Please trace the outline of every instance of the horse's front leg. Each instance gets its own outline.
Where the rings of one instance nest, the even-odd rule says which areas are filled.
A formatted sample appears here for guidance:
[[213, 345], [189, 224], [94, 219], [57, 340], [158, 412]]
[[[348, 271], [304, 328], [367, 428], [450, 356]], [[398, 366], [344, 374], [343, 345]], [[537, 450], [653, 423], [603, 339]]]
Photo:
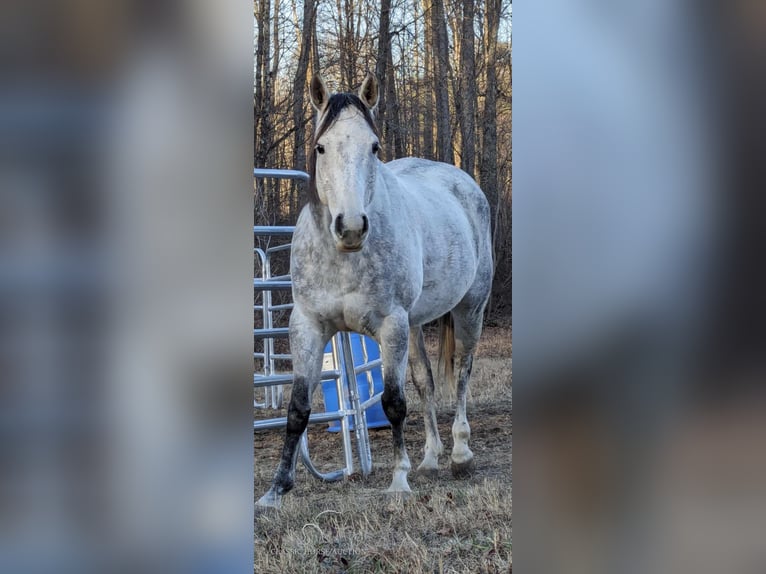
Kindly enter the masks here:
[[411, 467], [404, 440], [404, 427], [407, 409], [404, 391], [407, 358], [409, 327], [407, 313], [401, 308], [399, 311], [386, 317], [381, 324], [379, 335], [384, 373], [384, 390], [382, 396], [382, 403], [383, 409], [392, 427], [392, 432], [395, 460], [394, 472], [392, 482], [387, 492], [398, 493], [407, 493], [411, 492], [407, 479], [407, 475]]
[[279, 508], [283, 495], [291, 490], [294, 485], [299, 440], [306, 428], [311, 410], [311, 398], [316, 384], [320, 380], [324, 348], [332, 334], [319, 323], [305, 315], [296, 304], [290, 318], [290, 346], [293, 359], [293, 379], [292, 392], [288, 412], [284, 443], [280, 462], [271, 487], [257, 502], [258, 506]]

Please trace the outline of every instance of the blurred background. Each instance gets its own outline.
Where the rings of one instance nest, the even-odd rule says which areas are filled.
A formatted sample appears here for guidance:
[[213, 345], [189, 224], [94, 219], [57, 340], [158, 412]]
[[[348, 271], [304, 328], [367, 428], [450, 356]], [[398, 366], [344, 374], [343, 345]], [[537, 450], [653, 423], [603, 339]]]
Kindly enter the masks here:
[[251, 304], [252, 221], [251, 217], [252, 145], [251, 133], [252, 23], [248, 5], [240, 2], [114, 1], [3, 2], [0, 13], [0, 572], [97, 572], [248, 571], [252, 566], [252, 322], [246, 310]]
[[514, 222], [514, 488], [515, 564], [518, 572], [762, 572], [765, 567], [766, 485], [764, 382], [766, 378], [764, 251], [764, 87], [766, 16], [763, 2], [734, 1], [722, 6], [682, 1], [617, 2], [548, 0], [518, 5], [515, 13]]

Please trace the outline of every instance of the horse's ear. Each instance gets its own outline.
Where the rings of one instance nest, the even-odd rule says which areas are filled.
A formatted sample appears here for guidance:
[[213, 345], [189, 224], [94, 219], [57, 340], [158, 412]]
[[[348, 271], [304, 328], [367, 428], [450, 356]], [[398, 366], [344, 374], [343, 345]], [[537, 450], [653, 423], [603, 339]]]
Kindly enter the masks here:
[[329, 93], [323, 80], [319, 74], [315, 74], [311, 80], [309, 93], [311, 102], [316, 111], [320, 113], [323, 111], [327, 104], [329, 99]]
[[368, 73], [361, 87], [360, 86], [359, 97], [369, 110], [374, 111], [378, 104], [379, 98], [379, 88], [377, 79], [372, 73]]

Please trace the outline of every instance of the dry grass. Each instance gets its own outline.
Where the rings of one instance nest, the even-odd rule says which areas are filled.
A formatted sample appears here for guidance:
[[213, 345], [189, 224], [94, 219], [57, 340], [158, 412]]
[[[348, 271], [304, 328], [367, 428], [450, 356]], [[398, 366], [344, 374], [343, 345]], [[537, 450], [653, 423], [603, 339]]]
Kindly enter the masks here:
[[[366, 478], [356, 475], [341, 483], [323, 484], [312, 477], [299, 465], [296, 489], [285, 498], [282, 510], [255, 515], [255, 573], [346, 572], [437, 572], [442, 573], [510, 572], [512, 556], [511, 447], [512, 443], [510, 329], [488, 328], [483, 336], [472, 379], [468, 413], [472, 429], [471, 447], [476, 455], [476, 473], [470, 479], [454, 480], [448, 469], [448, 456], [443, 456], [439, 478], [431, 480], [411, 474], [410, 484], [415, 495], [408, 500], [390, 500], [381, 494], [391, 480], [392, 456], [390, 429], [370, 430], [374, 472]], [[256, 499], [267, 489], [281, 449], [282, 431], [254, 433]], [[341, 466], [341, 438], [320, 425], [310, 428], [311, 457], [322, 471]], [[408, 385], [408, 418], [405, 436], [413, 467], [420, 463], [424, 436], [420, 402], [415, 391]], [[438, 415], [440, 432], [447, 454], [451, 446], [452, 408], [440, 404]], [[277, 414], [260, 412], [258, 418]]]

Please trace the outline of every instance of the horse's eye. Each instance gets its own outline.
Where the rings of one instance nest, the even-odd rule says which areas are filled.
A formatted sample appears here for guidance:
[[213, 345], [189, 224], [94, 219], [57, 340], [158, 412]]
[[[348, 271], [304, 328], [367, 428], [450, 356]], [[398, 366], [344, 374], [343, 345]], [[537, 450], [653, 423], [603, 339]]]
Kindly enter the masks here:
[[380, 148], [378, 141], [372, 144], [372, 152], [373, 154], [377, 154], [379, 152]]
[[323, 154], [325, 151], [325, 149], [323, 145], [319, 144], [316, 145], [316, 150], [319, 154]]

